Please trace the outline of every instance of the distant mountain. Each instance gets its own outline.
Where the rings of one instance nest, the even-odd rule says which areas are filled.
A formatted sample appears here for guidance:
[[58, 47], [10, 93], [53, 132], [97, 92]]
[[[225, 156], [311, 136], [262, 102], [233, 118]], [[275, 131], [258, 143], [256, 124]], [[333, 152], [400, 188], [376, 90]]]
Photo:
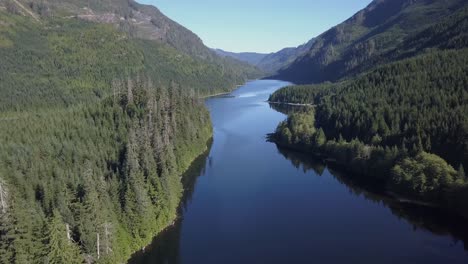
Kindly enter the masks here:
[[293, 47], [285, 48], [277, 52], [266, 54], [262, 53], [246, 52], [238, 53], [230, 52], [219, 49], [213, 49], [219, 56], [226, 57], [230, 57], [250, 64], [257, 67], [265, 72], [269, 74], [274, 74], [282, 68], [287, 66], [291, 63], [297, 58], [301, 55], [308, 51], [312, 46], [314, 42], [314, 39], [309, 40], [311, 41], [297, 47]]
[[226, 57], [231, 57], [236, 59], [240, 61], [246, 62], [252, 65], [258, 65], [260, 61], [268, 55], [268, 54], [259, 53], [251, 52], [245, 52], [237, 53], [225, 51], [221, 49], [213, 49], [219, 56]]
[[[430, 40], [425, 38], [429, 30], [438, 31], [430, 28], [466, 5], [467, 0], [375, 0], [367, 7], [343, 23], [325, 32], [316, 39], [307, 52], [298, 57], [292, 64], [281, 70], [273, 77], [298, 83], [317, 83], [325, 81], [333, 81], [359, 73], [371, 68], [374, 64], [386, 62], [399, 58], [403, 58], [436, 46], [436, 36], [439, 40], [446, 38], [439, 35], [430, 35]], [[462, 16], [458, 21], [465, 23]], [[460, 38], [460, 34], [453, 37]], [[455, 39], [453, 45], [457, 44]]]

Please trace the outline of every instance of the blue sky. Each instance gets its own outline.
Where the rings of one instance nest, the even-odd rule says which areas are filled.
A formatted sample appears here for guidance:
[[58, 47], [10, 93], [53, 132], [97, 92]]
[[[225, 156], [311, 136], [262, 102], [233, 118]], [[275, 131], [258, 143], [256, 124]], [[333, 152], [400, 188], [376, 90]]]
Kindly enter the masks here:
[[213, 48], [220, 48], [228, 51], [239, 52], [249, 51], [254, 52], [274, 52], [286, 47], [297, 46], [320, 34], [335, 25], [345, 20], [369, 4], [372, 0], [136, 0], [141, 3], [151, 4], [159, 8], [163, 13], [200, 36], [206, 45]]

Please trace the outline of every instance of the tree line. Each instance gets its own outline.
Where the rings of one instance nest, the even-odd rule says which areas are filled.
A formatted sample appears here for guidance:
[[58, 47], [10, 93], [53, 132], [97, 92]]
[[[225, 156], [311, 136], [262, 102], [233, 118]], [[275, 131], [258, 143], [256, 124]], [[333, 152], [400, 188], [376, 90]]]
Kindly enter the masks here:
[[468, 210], [466, 199], [468, 192], [465, 168], [468, 164], [468, 94], [467, 90], [468, 84], [468, 49], [460, 50], [432, 51], [425, 54], [379, 67], [354, 79], [349, 79], [336, 83], [287, 87], [273, 94], [269, 100], [273, 102], [286, 102], [311, 104], [308, 110], [289, 115], [288, 120], [280, 124], [273, 138], [281, 144], [330, 157], [340, 164], [345, 165], [357, 174], [365, 175], [383, 183], [390, 190], [415, 198], [436, 202], [456, 208], [467, 216]]
[[73, 19], [43, 18], [39, 25], [30, 18], [0, 11], [0, 94], [0, 215], [0, 263], [113, 263], [125, 261], [131, 254], [149, 243], [154, 235], [173, 222], [183, 190], [181, 176], [195, 158], [206, 150], [206, 144], [212, 133], [209, 114], [199, 97], [229, 89], [247, 77], [242, 69], [231, 72], [220, 67], [183, 54], [163, 44], [130, 38], [110, 26], [91, 23]]
[[82, 263], [86, 259], [93, 261], [108, 262], [125, 259], [132, 252], [150, 242], [153, 235], [163, 229], [174, 219], [182, 190], [180, 176], [194, 158], [205, 150], [207, 141], [211, 134], [209, 116], [202, 103], [179, 88], [162, 89], [153, 87], [150, 80], [130, 81], [125, 80], [121, 92], [96, 104], [79, 105], [66, 109], [23, 114], [14, 119], [1, 121], [0, 146], [0, 191], [2, 195], [1, 226], [1, 260], [6, 263]]

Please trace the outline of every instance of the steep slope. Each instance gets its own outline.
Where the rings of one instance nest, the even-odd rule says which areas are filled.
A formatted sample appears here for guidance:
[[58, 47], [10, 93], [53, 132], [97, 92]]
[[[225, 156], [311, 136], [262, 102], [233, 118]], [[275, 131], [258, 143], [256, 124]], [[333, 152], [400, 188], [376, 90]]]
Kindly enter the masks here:
[[[317, 83], [325, 81], [333, 81], [350, 75], [354, 75], [371, 67], [378, 60], [384, 57], [388, 61], [387, 53], [394, 52], [405, 53], [410, 51], [414, 46], [415, 42], [413, 40], [413, 47], [407, 45], [411, 38], [421, 34], [430, 27], [438, 23], [448, 16], [466, 6], [467, 2], [463, 0], [375, 0], [369, 6], [346, 21], [319, 36], [308, 52], [299, 57], [289, 66], [273, 77], [300, 83]], [[427, 47], [419, 45], [418, 51], [431, 47], [431, 42], [426, 42]]]
[[256, 66], [268, 73], [272, 74], [287, 66], [299, 57], [310, 49], [315, 41], [315, 39], [311, 39], [311, 40], [304, 44], [296, 47], [285, 48], [277, 52], [269, 54], [263, 58], [260, 62], [256, 64]]
[[131, 36], [146, 39], [155, 40], [169, 44], [178, 50], [186, 53], [190, 55], [199, 56], [206, 59], [211, 59], [214, 55], [203, 44], [200, 38], [190, 31], [167, 17], [163, 14], [154, 6], [140, 4], [132, 0], [45, 0], [41, 1], [21, 0], [17, 0], [43, 16], [58, 15], [66, 16], [67, 15], [75, 16], [84, 20], [96, 22], [112, 24], [128, 32]]
[[202, 40], [194, 33], [162, 14], [155, 6], [139, 4], [133, 0], [43, 0], [39, 1], [25, 0], [2, 0], [6, 3], [17, 2], [21, 3], [32, 11], [44, 17], [53, 16], [73, 18], [74, 17], [93, 22], [110, 24], [134, 38], [151, 40], [170, 45], [177, 50], [186, 54], [196, 59], [200, 59], [216, 65], [226, 70], [240, 75], [237, 82], [242, 82], [241, 79], [247, 79], [259, 76], [260, 72], [253, 66], [228, 58], [221, 58], [214, 52], [203, 44]]

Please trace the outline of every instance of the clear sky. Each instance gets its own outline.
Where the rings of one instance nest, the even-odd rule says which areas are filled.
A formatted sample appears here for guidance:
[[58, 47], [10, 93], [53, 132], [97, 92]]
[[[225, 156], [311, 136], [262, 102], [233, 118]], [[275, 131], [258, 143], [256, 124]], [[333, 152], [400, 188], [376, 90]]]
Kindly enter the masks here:
[[372, 0], [136, 0], [144, 4], [151, 4], [157, 7], [166, 15], [200, 36], [206, 45], [212, 48], [220, 48], [228, 51], [239, 52], [274, 52], [286, 47], [298, 46], [348, 18], [369, 4]]

